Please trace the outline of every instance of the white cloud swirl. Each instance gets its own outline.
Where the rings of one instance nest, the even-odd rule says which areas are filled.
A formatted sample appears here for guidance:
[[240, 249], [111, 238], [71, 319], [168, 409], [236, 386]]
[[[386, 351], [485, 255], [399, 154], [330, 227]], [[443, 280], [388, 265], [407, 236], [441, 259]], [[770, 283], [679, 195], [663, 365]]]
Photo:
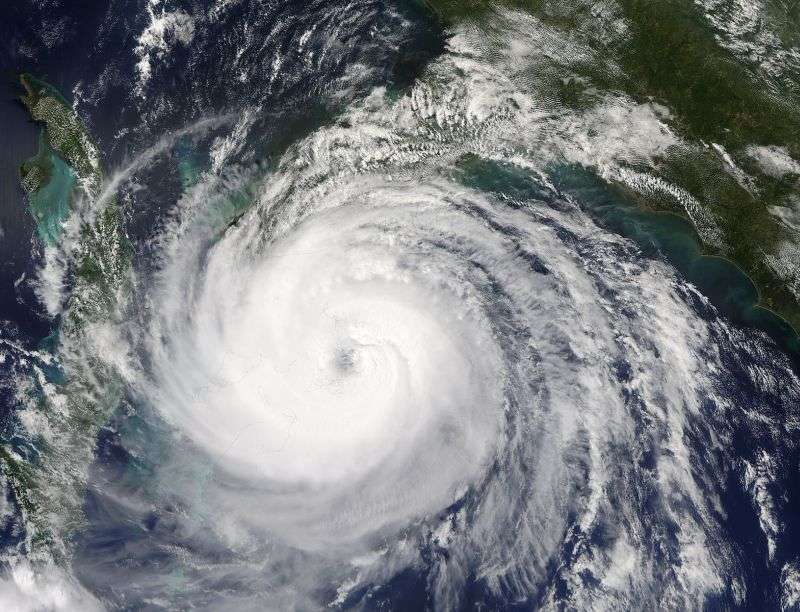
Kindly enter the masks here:
[[[279, 532], [303, 542], [345, 538], [448, 506], [462, 488], [481, 478], [502, 438], [505, 366], [480, 288], [469, 284], [474, 271], [460, 256], [426, 242], [444, 226], [459, 233], [445, 238], [463, 241], [481, 239], [482, 223], [428, 196], [389, 189], [363, 196], [307, 220], [264, 253], [255, 254], [234, 230], [209, 252], [201, 275], [184, 287], [190, 302], [177, 319], [164, 320], [165, 338], [154, 366], [158, 376], [159, 403], [191, 438], [218, 459], [223, 468], [263, 489], [271, 503], [261, 510]], [[354, 489], [359, 491], [357, 505], [351, 504]]]
[[[673, 609], [693, 608], [720, 592], [741, 603], [747, 594], [737, 549], [724, 525], [721, 497], [738, 465], [730, 452], [736, 432], [797, 396], [798, 379], [757, 340], [749, 344], [664, 263], [647, 260], [631, 243], [596, 226], [578, 204], [551, 185], [553, 169], [591, 168], [601, 178], [670, 194], [691, 212], [692, 198], [665, 182], [649, 180], [643, 169], [680, 141], [664, 123], [665, 110], [609, 94], [590, 109], [570, 114], [551, 112], [513, 69], [521, 56], [537, 54], [529, 42], [545, 26], [520, 15], [515, 32], [486, 49], [476, 31], [464, 29], [407, 95], [396, 97], [379, 88], [332, 123], [294, 144], [259, 184], [256, 200], [228, 227], [241, 175], [211, 173], [186, 195], [158, 242], [158, 273], [143, 273], [138, 285], [145, 315], [131, 325], [144, 366], [131, 382], [138, 395], [170, 424], [170, 449], [143, 451], [156, 475], [155, 515], [173, 517], [189, 553], [174, 553], [182, 570], [192, 574], [203, 605], [223, 607], [229, 575], [262, 609], [309, 608], [357, 602], [359, 590], [386, 583], [409, 567], [425, 565], [425, 586], [436, 609], [461, 609], [469, 584], [478, 584], [494, 597], [555, 608], [645, 608], [658, 601]], [[755, 406], [752, 417], [736, 403], [738, 385], [721, 364], [763, 352], [775, 376], [745, 374]], [[764, 427], [764, 439], [781, 434], [774, 424]], [[703, 225], [713, 237], [716, 221], [708, 217]]]

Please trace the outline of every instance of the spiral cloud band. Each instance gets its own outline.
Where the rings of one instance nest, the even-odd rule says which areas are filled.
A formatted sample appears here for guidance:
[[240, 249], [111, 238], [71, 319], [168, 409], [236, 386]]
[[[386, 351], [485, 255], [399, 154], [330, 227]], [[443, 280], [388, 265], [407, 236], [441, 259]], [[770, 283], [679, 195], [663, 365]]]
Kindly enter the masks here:
[[[658, 490], [679, 490], [691, 504], [663, 502], [661, 521], [682, 525], [675, 560], [686, 580], [717, 581], [726, 557], [713, 555], [715, 528], [707, 497], [689, 476], [693, 468], [681, 433], [702, 409], [702, 382], [708, 375], [700, 358], [709, 333], [684, 300], [694, 299], [662, 265], [637, 259], [632, 246], [598, 229], [570, 204], [531, 200], [514, 207], [442, 180], [412, 185], [376, 176], [356, 185], [345, 181], [328, 190], [321, 206], [309, 211], [301, 201], [287, 204], [271, 240], [259, 240], [258, 212], [208, 249], [193, 274], [175, 270], [164, 296], [182, 303], [161, 308], [160, 337], [154, 361], [156, 402], [199, 450], [214, 460], [225, 484], [220, 503], [249, 524], [296, 548], [369, 547], [376, 535], [404, 529], [418, 521], [470, 508], [475, 539], [509, 538], [523, 524], [524, 557], [507, 563], [542, 564], [555, 553], [572, 512], [588, 533], [615, 512], [603, 491], [614, 490], [624, 497], [635, 494], [628, 488], [643, 479]], [[638, 512], [632, 512], [630, 533], [618, 535], [627, 553], [647, 562]], [[609, 464], [607, 458], [621, 444], [640, 458], [627, 465]]]
[[[59, 75], [63, 93], [27, 74], [19, 76], [32, 125], [9, 132], [10, 159], [31, 147], [40, 128], [39, 152], [19, 168], [32, 215], [0, 215], [13, 255], [0, 272], [10, 290], [0, 322], [0, 433], [0, 610], [359, 610], [800, 610], [800, 385], [797, 337], [780, 317], [800, 294], [797, 191], [800, 169], [794, 116], [779, 81], [792, 73], [790, 41], [776, 36], [797, 21], [770, 1], [738, 22], [740, 0], [668, 2], [525, 2], [204, 0], [119, 0], [110, 11], [96, 3], [19, 0], [11, 20], [25, 27], [9, 39], [24, 67]], [[24, 33], [42, 38], [38, 53]]]
[[[771, 447], [797, 400], [797, 379], [759, 339], [749, 339], [721, 319], [707, 301], [662, 262], [645, 258], [631, 242], [596, 225], [576, 201], [549, 182], [554, 168], [588, 167], [623, 184], [655, 155], [678, 142], [653, 106], [609, 96], [602, 116], [545, 117], [511, 79], [500, 76], [465, 32], [454, 37], [450, 50], [409, 93], [396, 100], [378, 89], [336, 124], [319, 129], [289, 149], [259, 185], [253, 206], [232, 215], [226, 174], [211, 175], [187, 193], [158, 244], [156, 273], [142, 278], [146, 299], [131, 351], [140, 351], [144, 367], [130, 375], [135, 392], [169, 425], [174, 449], [153, 463], [161, 484], [159, 503], [178, 514], [193, 550], [226, 550], [223, 563], [215, 552], [194, 569], [200, 584], [224, 584], [234, 565], [252, 595], [272, 608], [353, 604], [369, 588], [426, 563], [425, 587], [437, 609], [459, 609], [471, 580], [502, 599], [587, 608], [600, 596], [608, 607], [645, 607], [659, 600], [674, 608], [691, 607], [716, 592], [744, 601], [743, 563], [727, 533], [720, 499], [739, 468], [753, 474], [747, 484], [764, 504], [760, 526], [774, 551], [783, 529], [771, 513], [778, 503], [758, 478], [774, 460], [756, 449]], [[741, 430], [758, 439], [743, 468], [730, 449]], [[570, 135], [590, 126], [603, 146], [572, 146]], [[746, 392], [760, 408], [751, 414], [730, 399]], [[789, 387], [759, 365], [768, 360]]]
[[[486, 240], [479, 221], [452, 210], [432, 192], [410, 200], [401, 189], [370, 194], [374, 202], [355, 201], [309, 218], [261, 257], [232, 246], [240, 243], [236, 232], [209, 252], [204, 277], [194, 297], [191, 320], [179, 322], [160, 364], [167, 404], [188, 434], [233, 473], [269, 487], [278, 521], [298, 521], [297, 506], [317, 499], [323, 521], [302, 524], [304, 534], [323, 528], [341, 536], [444, 507], [456, 500], [459, 489], [481, 478], [502, 439], [510, 376], [487, 311], [493, 298], [486, 295], [489, 280], [480, 263], [435, 246], [439, 226], [450, 227], [454, 235], [437, 237], [441, 240], [459, 239], [470, 252], [479, 249], [474, 240]], [[352, 489], [362, 491], [357, 510], [348, 503]]]

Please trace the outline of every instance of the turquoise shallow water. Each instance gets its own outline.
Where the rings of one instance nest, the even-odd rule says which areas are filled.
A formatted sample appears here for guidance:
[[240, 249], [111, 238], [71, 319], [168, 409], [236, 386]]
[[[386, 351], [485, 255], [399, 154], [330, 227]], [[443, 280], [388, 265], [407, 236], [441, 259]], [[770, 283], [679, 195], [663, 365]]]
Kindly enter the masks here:
[[[704, 255], [701, 242], [690, 222], [675, 214], [645, 210], [627, 198], [619, 189], [615, 189], [590, 172], [576, 166], [554, 167], [551, 178], [559, 191], [574, 198], [600, 225], [634, 241], [647, 256], [664, 259], [676, 268], [707, 297], [722, 314], [737, 324], [765, 332], [789, 355], [796, 369], [800, 370], [800, 337], [786, 321], [771, 311], [758, 305], [759, 299], [758, 291], [748, 276], [733, 263], [721, 257]], [[546, 197], [541, 186], [520, 170], [470, 158], [462, 161], [462, 181], [467, 185], [515, 200]]]
[[69, 214], [71, 197], [76, 183], [76, 177], [73, 171], [45, 142], [42, 137], [39, 156], [47, 158], [51, 171], [50, 180], [37, 190], [28, 196], [29, 208], [37, 224], [37, 231], [40, 237], [46, 244], [51, 245], [56, 243], [60, 235], [63, 223]]
[[791, 357], [796, 369], [800, 369], [800, 339], [794, 329], [782, 318], [771, 311], [758, 305], [759, 297], [756, 287], [747, 275], [732, 262], [721, 257], [704, 255], [701, 243], [692, 225], [686, 220], [676, 215], [645, 210], [628, 200], [619, 190], [615, 190], [588, 172], [572, 167], [565, 167], [556, 173], [558, 188], [576, 197], [599, 224], [636, 242], [647, 255], [664, 258], [675, 267], [706, 296], [723, 315], [738, 324], [765, 332]]

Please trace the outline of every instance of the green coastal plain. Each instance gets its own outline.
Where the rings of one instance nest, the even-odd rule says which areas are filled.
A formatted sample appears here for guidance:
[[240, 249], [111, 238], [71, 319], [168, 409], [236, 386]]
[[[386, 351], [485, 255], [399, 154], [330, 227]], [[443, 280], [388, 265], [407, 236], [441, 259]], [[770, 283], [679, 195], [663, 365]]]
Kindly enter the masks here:
[[[797, 171], [800, 154], [800, 79], [792, 66], [775, 57], [776, 48], [791, 49], [800, 42], [800, 4], [767, 1], [766, 19], [755, 25], [753, 32], [725, 32], [700, 3], [672, 0], [657, 2], [622, 0], [615, 3], [561, 2], [549, 0], [422, 0], [446, 24], [468, 22], [491, 31], [508, 9], [527, 12], [546, 26], [595, 51], [594, 60], [564, 58], [559, 49], [552, 49], [557, 69], [537, 72], [537, 87], [549, 88], [553, 99], [564, 108], [580, 111], [598, 102], [602, 93], [621, 93], [640, 103], [656, 103], [669, 109], [668, 124], [686, 145], [668, 151], [647, 172], [691, 194], [717, 222], [723, 239], [716, 245], [696, 232], [697, 257], [708, 256], [733, 263], [750, 281], [755, 289], [754, 306], [778, 315], [794, 338], [787, 343], [797, 349], [796, 330], [800, 330], [800, 229], [792, 221], [800, 207], [800, 176]], [[635, 191], [621, 184], [608, 185], [618, 206], [661, 214], [673, 214], [690, 221], [688, 214], [672, 198]], [[754, 151], [776, 151], [795, 164], [778, 172], [761, 163]], [[737, 33], [747, 40], [756, 40], [767, 31], [772, 47], [760, 57], [754, 42], [740, 52]], [[744, 317], [750, 323], [758, 319], [771, 328], [782, 326], [763, 312]], [[721, 265], [703, 262], [706, 275]], [[676, 261], [685, 273], [687, 262]]]

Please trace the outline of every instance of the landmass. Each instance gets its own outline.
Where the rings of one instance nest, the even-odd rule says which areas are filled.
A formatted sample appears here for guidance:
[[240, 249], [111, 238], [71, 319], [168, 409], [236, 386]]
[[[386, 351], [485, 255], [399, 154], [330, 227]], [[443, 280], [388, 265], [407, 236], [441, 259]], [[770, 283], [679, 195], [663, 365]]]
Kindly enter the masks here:
[[45, 251], [57, 252], [66, 265], [63, 281], [73, 286], [64, 304], [51, 304], [54, 330], [39, 349], [44, 358], [37, 370], [38, 375], [27, 390], [26, 407], [19, 411], [12, 435], [6, 435], [0, 450], [0, 469], [25, 520], [24, 554], [30, 558], [68, 563], [70, 536], [83, 524], [82, 503], [86, 477], [93, 458], [96, 436], [121, 401], [121, 388], [113, 367], [99, 360], [86, 346], [94, 331], [112, 322], [123, 306], [128, 290], [131, 249], [121, 227], [117, 197], [103, 193], [104, 175], [99, 152], [75, 110], [54, 87], [28, 74], [21, 74], [19, 81], [25, 92], [21, 99], [32, 119], [41, 125], [40, 151], [20, 167], [20, 178]]
[[[793, 63], [781, 61], [777, 49], [793, 49], [800, 43], [800, 11], [795, 7], [772, 5], [767, 12], [769, 23], [752, 23], [752, 32], [728, 32], [726, 23], [700, 2], [626, 0], [600, 5], [588, 2], [563, 3], [544, 0], [422, 0], [447, 24], [470, 20], [477, 27], [496, 28], [496, 15], [508, 8], [529, 12], [546, 25], [597, 51], [594, 60], [576, 56], [552, 71], [537, 72], [537, 86], [548, 87], [564, 107], [580, 111], [599, 101], [598, 92], [622, 92], [638, 102], [659, 104], [669, 109], [668, 124], [687, 144], [668, 152], [646, 172], [692, 195], [717, 223], [722, 240], [715, 240], [672, 198], [619, 184], [618, 194], [647, 209], [676, 213], [693, 222], [707, 254], [731, 260], [751, 279], [759, 293], [759, 305], [774, 312], [800, 331], [800, 103], [800, 78]], [[757, 41], [765, 30], [773, 35], [762, 54]]]

